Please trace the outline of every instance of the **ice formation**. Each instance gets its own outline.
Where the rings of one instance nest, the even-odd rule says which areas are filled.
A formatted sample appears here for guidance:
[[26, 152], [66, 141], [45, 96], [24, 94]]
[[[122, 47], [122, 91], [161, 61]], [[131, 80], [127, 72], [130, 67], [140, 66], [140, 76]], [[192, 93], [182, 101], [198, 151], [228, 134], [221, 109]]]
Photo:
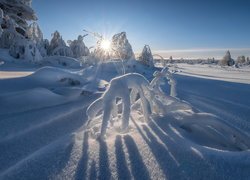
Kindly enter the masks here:
[[141, 54], [139, 57], [139, 61], [143, 64], [149, 67], [154, 67], [153, 56], [151, 52], [151, 50], [149, 46], [147, 45], [145, 45]]
[[130, 109], [131, 104], [130, 95], [130, 90], [138, 92], [140, 96], [141, 104], [146, 122], [149, 122], [152, 108], [153, 108], [150, 102], [150, 96], [149, 83], [144, 76], [136, 73], [130, 73], [125, 75], [117, 77], [111, 80], [109, 88], [105, 92], [102, 97], [93, 102], [87, 109], [88, 120], [87, 126], [93, 118], [103, 109], [103, 116], [101, 130], [100, 135], [101, 139], [105, 135], [108, 123], [111, 119], [111, 114], [116, 114], [117, 106], [116, 104], [117, 98], [121, 98], [123, 106], [122, 113], [122, 123], [121, 130], [126, 131], [128, 127], [129, 123]]

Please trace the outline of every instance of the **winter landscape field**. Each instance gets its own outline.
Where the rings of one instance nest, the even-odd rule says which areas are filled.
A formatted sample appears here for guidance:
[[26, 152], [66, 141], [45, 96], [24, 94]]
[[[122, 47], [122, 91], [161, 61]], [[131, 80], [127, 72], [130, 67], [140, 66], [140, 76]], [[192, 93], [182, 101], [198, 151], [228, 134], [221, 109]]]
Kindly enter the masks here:
[[[240, 48], [234, 48], [223, 51], [221, 57], [213, 56], [196, 58], [167, 56], [148, 45], [143, 45], [142, 51], [138, 53], [133, 50], [133, 46], [129, 39], [129, 34], [122, 30], [115, 33], [108, 38], [101, 32], [91, 31], [83, 26], [80, 35], [74, 40], [65, 41], [59, 31], [54, 31], [50, 40], [45, 38], [40, 26], [35, 10], [42, 11], [38, 7], [45, 4], [34, 0], [0, 0], [0, 163], [0, 180], [25, 179], [35, 180], [56, 179], [60, 180], [69, 179], [119, 179], [124, 180], [131, 179], [142, 180], [146, 179], [195, 180], [209, 179], [230, 180], [250, 180], [250, 59], [250, 48], [244, 48], [245, 54], [236, 55]], [[238, 2], [232, 0], [231, 4], [250, 5], [247, 1]], [[93, 47], [85, 42], [89, 37], [94, 43]], [[75, 8], [79, 2], [76, 0], [71, 2]], [[158, 1], [159, 4], [167, 2]]]

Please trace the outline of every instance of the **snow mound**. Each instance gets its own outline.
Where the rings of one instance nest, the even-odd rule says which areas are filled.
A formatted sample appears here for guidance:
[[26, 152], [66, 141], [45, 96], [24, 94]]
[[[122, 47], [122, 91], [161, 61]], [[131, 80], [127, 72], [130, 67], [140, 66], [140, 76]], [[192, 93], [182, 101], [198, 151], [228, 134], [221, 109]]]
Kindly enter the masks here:
[[39, 88], [44, 88], [52, 90], [57, 88], [66, 87], [80, 87], [84, 86], [87, 82], [87, 80], [81, 76], [76, 73], [74, 73], [70, 71], [58, 68], [52, 67], [44, 67], [37, 70], [37, 71], [32, 74], [28, 76], [19, 78], [7, 79], [0, 80], [0, 85], [2, 88], [0, 89], [0, 93], [5, 93], [21, 91], [30, 89]]
[[44, 107], [53, 106], [66, 102], [66, 98], [60, 95], [54, 93], [44, 88], [35, 88], [37, 89], [32, 89], [18, 92], [14, 92], [2, 95], [0, 95], [1, 104], [2, 104], [0, 111], [0, 115], [27, 111], [30, 110], [38, 109]]
[[40, 65], [47, 66], [59, 67], [64, 68], [75, 68], [73, 69], [81, 68], [80, 62], [79, 61], [75, 59], [70, 57], [60, 56], [49, 56], [51, 57], [47, 57], [43, 59], [40, 63]]
[[35, 78], [37, 80], [41, 82], [48, 83], [58, 83], [63, 85], [74, 86], [80, 85], [83, 83], [85, 83], [85, 79], [78, 75], [78, 74], [70, 72], [70, 71], [58, 68], [50, 67], [45, 67], [38, 69], [36, 72], [30, 75], [31, 78]]
[[160, 116], [157, 114], [154, 115], [153, 119], [158, 122], [160, 127], [165, 127], [168, 129], [165, 131], [173, 131], [180, 137], [189, 140], [193, 144], [212, 149], [228, 151], [245, 151], [250, 150], [250, 144], [248, 135], [227, 123], [218, 117], [212, 114], [206, 113], [200, 113], [185, 102], [169, 96], [160, 96], [160, 99], [164, 106], [165, 114]]

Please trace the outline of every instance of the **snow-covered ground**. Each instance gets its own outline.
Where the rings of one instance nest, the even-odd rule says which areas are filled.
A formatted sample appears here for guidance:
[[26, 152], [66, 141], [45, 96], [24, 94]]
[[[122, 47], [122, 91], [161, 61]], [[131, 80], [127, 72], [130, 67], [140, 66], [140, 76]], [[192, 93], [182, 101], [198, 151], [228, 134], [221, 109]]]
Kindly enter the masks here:
[[[106, 139], [98, 141], [94, 138], [94, 133], [100, 129], [101, 115], [96, 118], [97, 123], [87, 130], [85, 124], [88, 119], [86, 113], [87, 107], [101, 95], [107, 83], [114, 77], [120, 74], [121, 64], [110, 62], [97, 67], [91, 67], [81, 70], [69, 70], [53, 67], [34, 68], [34, 74], [22, 74], [18, 77], [5, 79], [6, 75], [0, 78], [0, 179], [250, 179], [250, 120], [250, 78], [249, 69], [225, 69], [215, 66], [178, 64], [177, 69], [178, 73], [174, 75], [177, 83], [176, 88], [177, 98], [168, 97], [170, 89], [166, 79], [161, 81], [161, 87], [167, 95], [160, 98], [163, 105], [164, 112], [160, 114], [153, 114], [150, 123], [145, 123], [142, 110], [139, 104], [135, 104], [131, 111], [129, 126], [129, 131], [125, 133], [119, 133], [118, 127], [121, 118], [119, 115], [115, 121], [115, 125], [107, 129]], [[151, 82], [155, 69], [146, 68], [137, 63], [129, 67], [130, 71], [142, 74]], [[11, 70], [11, 66], [5, 65], [4, 72], [8, 66], [8, 71], [15, 74], [17, 68]]]
[[177, 65], [180, 72], [177, 74], [180, 74], [190, 76], [203, 78], [208, 79], [221, 80], [231, 82], [243, 83], [250, 84], [250, 68], [249, 66], [240, 68], [230, 67], [222, 67], [218, 65], [209, 65], [203, 64], [205, 65], [197, 64], [192, 65], [183, 63]]

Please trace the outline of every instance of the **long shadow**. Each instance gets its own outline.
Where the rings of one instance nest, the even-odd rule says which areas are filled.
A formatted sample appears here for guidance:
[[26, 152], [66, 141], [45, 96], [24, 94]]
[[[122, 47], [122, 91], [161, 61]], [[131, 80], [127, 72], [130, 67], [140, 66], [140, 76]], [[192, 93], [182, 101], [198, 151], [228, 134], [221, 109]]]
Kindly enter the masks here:
[[125, 153], [124, 153], [122, 144], [122, 140], [120, 135], [118, 135], [117, 137], [116, 135], [115, 146], [116, 163], [117, 172], [118, 176], [118, 179], [131, 179], [131, 175], [128, 168], [126, 161]]
[[124, 141], [128, 150], [130, 162], [131, 162], [131, 167], [133, 178], [139, 180], [149, 180], [150, 178], [149, 173], [147, 169], [147, 168], [143, 162], [142, 158], [136, 144], [133, 139], [130, 135], [126, 135], [125, 137], [124, 135]]
[[[209, 164], [202, 158], [196, 154], [193, 154], [191, 151], [188, 157], [184, 154], [186, 153], [181, 153], [173, 148], [173, 147], [174, 143], [176, 145], [174, 147], [178, 147], [178, 143], [177, 145], [175, 141], [169, 141], [171, 140], [170, 137], [167, 136], [160, 131], [166, 131], [160, 126], [159, 122], [153, 122], [149, 124], [149, 126], [150, 128], [162, 142], [163, 143], [167, 146], [168, 146], [170, 154], [171, 154], [173, 158], [178, 157], [178, 163], [180, 164], [179, 169], [180, 173], [181, 171], [187, 175], [184, 176], [188, 177], [192, 177], [194, 179], [200, 176], [200, 174], [203, 174], [204, 177], [209, 177], [213, 180], [215, 175], [213, 167]], [[192, 170], [199, 166], [206, 170], [204, 171], [200, 171], [198, 174], [197, 171]], [[191, 149], [191, 145], [189, 148], [184, 150], [185, 151], [187, 152], [190, 147]], [[171, 153], [172, 152], [174, 152], [175, 156]]]
[[91, 167], [90, 170], [90, 175], [89, 179], [92, 180], [96, 180], [97, 178], [96, 165], [95, 161], [92, 161]]
[[88, 144], [88, 133], [86, 132], [84, 132], [83, 143], [83, 153], [81, 159], [80, 159], [78, 164], [77, 167], [75, 177], [76, 180], [85, 180], [86, 178], [87, 171], [88, 159], [89, 159], [88, 154], [89, 145]]
[[41, 155], [42, 156], [35, 156], [35, 157], [28, 160], [24, 163], [22, 163], [21, 167], [18, 167], [19, 170], [14, 169], [9, 173], [5, 176], [0, 176], [0, 179], [17, 179], [21, 178], [30, 179], [48, 179], [56, 174], [58, 174], [64, 169], [68, 162], [70, 157], [71, 152], [73, 147], [73, 143], [67, 144], [65, 144], [65, 140], [69, 140], [67, 138], [63, 139], [55, 145], [51, 145], [50, 147], [47, 147]]
[[146, 133], [146, 134], [149, 139], [146, 138], [144, 134], [143, 137], [146, 142], [149, 146], [151, 150], [154, 155], [156, 160], [160, 166], [167, 179], [180, 179], [180, 177], [176, 177], [176, 172], [178, 169], [178, 168], [175, 161], [173, 159], [169, 154], [168, 148], [167, 150], [166, 147], [164, 147], [162, 143], [160, 143], [157, 139], [150, 131], [147, 126], [143, 125], [143, 129]]
[[148, 145], [155, 158], [164, 174], [167, 179], [183, 179], [183, 177], [181, 177], [175, 172], [179, 170], [178, 169], [176, 162], [173, 159], [169, 154], [169, 152], [164, 145], [157, 140], [157, 139], [150, 131], [145, 125], [143, 125], [143, 129], [146, 133], [146, 135], [144, 135], [144, 134], [138, 125], [134, 120], [132, 120], [136, 127], [138, 131], [144, 140]]
[[106, 142], [102, 140], [99, 140], [99, 144], [100, 148], [99, 153], [99, 174], [98, 179], [102, 180], [106, 179], [105, 180], [111, 179], [111, 173], [109, 167], [108, 150]]

